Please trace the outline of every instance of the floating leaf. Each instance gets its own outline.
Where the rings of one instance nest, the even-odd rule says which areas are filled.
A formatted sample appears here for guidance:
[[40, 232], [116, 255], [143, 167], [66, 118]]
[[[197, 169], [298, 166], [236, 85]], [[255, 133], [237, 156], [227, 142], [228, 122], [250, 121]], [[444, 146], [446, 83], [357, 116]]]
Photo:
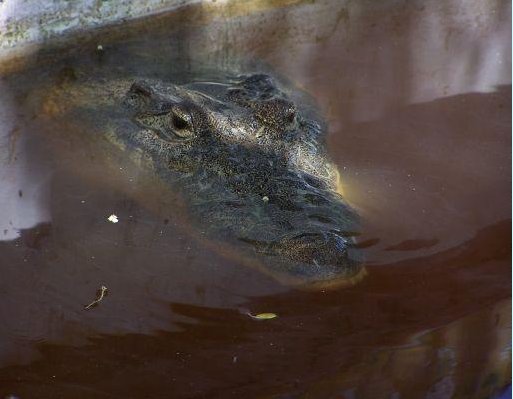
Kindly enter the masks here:
[[257, 315], [252, 315], [252, 314], [248, 312], [247, 314], [252, 318], [258, 320], [267, 320], [277, 318], [278, 316], [277, 314], [269, 312], [256, 314]]

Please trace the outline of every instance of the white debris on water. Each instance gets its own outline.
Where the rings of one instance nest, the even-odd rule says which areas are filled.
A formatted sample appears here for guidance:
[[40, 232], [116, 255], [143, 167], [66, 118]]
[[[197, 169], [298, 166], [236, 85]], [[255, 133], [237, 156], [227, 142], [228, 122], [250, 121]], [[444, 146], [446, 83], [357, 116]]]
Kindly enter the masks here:
[[113, 223], [118, 223], [118, 218], [115, 214], [111, 214], [107, 219], [109, 221]]

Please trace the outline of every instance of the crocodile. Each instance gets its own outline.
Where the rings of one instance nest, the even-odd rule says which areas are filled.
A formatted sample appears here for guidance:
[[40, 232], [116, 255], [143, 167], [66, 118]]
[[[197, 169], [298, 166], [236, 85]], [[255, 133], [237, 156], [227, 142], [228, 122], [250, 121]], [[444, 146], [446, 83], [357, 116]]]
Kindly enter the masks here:
[[72, 101], [73, 84], [67, 85], [68, 103], [81, 99], [82, 117], [89, 112], [88, 120], [93, 120], [107, 131], [110, 138], [125, 150], [140, 153], [156, 174], [179, 191], [185, 200], [192, 224], [218, 245], [228, 244], [247, 256], [258, 260], [261, 269], [280, 280], [298, 284], [322, 285], [351, 280], [362, 273], [362, 263], [356, 242], [359, 226], [359, 216], [342, 196], [339, 189], [339, 174], [326, 149], [326, 125], [305, 94], [264, 73], [233, 75], [216, 81], [195, 80], [179, 84], [164, 80], [146, 77], [88, 83]]

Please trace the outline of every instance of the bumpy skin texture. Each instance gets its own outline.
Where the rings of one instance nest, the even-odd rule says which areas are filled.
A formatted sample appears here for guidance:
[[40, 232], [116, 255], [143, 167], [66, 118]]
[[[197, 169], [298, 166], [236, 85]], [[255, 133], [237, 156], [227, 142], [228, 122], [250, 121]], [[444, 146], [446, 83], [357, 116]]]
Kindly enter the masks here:
[[336, 190], [338, 175], [325, 150], [325, 128], [285, 94], [268, 75], [255, 74], [221, 82], [195, 83], [179, 86], [156, 80], [135, 80], [120, 102], [132, 126], [116, 130], [117, 139], [130, 148], [141, 150], [150, 157], [158, 173], [181, 187], [194, 219], [214, 239], [233, 243], [262, 260], [265, 269], [275, 276], [297, 283], [317, 283], [352, 277], [360, 271], [357, 250], [353, 248], [357, 217]]

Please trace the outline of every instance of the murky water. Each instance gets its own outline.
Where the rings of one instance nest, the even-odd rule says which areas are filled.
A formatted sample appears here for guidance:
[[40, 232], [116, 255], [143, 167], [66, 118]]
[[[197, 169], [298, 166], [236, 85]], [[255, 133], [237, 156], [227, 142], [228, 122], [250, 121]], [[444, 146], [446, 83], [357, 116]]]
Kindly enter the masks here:
[[[145, 398], [489, 398], [511, 381], [511, 79], [511, 15], [509, 2], [476, 2], [462, 9], [454, 2], [357, 2], [259, 2], [196, 6], [144, 21], [87, 34], [39, 51], [34, 56], [3, 65], [0, 106], [0, 240], [0, 395], [14, 394], [22, 398]], [[45, 125], [38, 102], [45, 90], [63, 90], [63, 82], [77, 75], [172, 77], [176, 81], [218, 70], [272, 69], [315, 97], [330, 126], [329, 149], [341, 172], [344, 194], [363, 217], [362, 249], [366, 258], [367, 277], [356, 284], [334, 290], [303, 291], [284, 286], [196, 236], [187, 225], [179, 196], [150, 173], [134, 165], [125, 154], [106, 152], [78, 126]], [[83, 311], [104, 284], [109, 293], [95, 309]], [[262, 322], [248, 317], [246, 313], [274, 312], [280, 317]], [[106, 219], [113, 212], [120, 220], [115, 225]], [[42, 110], [51, 113], [52, 103]]]

